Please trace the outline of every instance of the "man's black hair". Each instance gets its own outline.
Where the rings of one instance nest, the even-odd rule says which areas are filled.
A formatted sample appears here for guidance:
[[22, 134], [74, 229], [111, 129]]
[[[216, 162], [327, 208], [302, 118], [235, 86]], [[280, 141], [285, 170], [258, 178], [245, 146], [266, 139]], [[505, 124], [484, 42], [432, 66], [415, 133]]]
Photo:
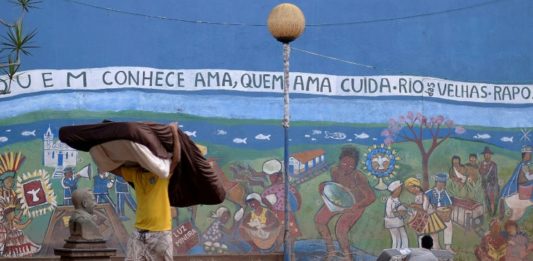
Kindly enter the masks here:
[[433, 238], [429, 235], [424, 235], [421, 239], [421, 244], [422, 248], [429, 249], [431, 249], [433, 246]]
[[350, 145], [342, 147], [341, 153], [339, 157], [339, 159], [341, 159], [345, 157], [349, 157], [354, 159], [355, 161], [355, 166], [357, 167], [359, 159], [359, 152], [355, 146], [351, 146]]

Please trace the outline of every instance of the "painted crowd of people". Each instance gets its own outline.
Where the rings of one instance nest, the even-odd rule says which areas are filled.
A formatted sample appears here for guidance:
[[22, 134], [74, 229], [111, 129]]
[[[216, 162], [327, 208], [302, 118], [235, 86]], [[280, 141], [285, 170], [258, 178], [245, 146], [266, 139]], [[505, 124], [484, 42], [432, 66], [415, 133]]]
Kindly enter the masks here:
[[[392, 243], [392, 248], [408, 248], [409, 244], [406, 229], [408, 225], [418, 235], [418, 239], [425, 235], [431, 235], [436, 243], [434, 248], [439, 249], [439, 234], [443, 234], [444, 249], [454, 252], [452, 245], [453, 228], [452, 215], [454, 208], [454, 198], [446, 189], [448, 178], [460, 189], [468, 189], [469, 185], [481, 182], [484, 202], [480, 202], [487, 217], [492, 217], [488, 232], [481, 238], [481, 242], [475, 252], [477, 259], [483, 261], [523, 260], [533, 249], [533, 244], [529, 243], [528, 235], [519, 229], [517, 221], [522, 216], [515, 213], [520, 212], [523, 216], [524, 208], [516, 208], [504, 201], [514, 197], [527, 203], [532, 201], [531, 191], [533, 187], [533, 176], [529, 171], [529, 166], [533, 149], [529, 146], [525, 146], [521, 149], [522, 159], [509, 180], [500, 192], [500, 181], [498, 175], [498, 166], [492, 159], [493, 153], [489, 147], [485, 147], [482, 152], [483, 160], [478, 162], [476, 154], [470, 154], [468, 163], [463, 165], [459, 156], [452, 156], [452, 165], [448, 173], [436, 173], [435, 178], [435, 186], [427, 191], [423, 190], [420, 179], [412, 177], [406, 179], [403, 183], [398, 180], [392, 182], [387, 186], [390, 193], [386, 201], [384, 222], [386, 227], [390, 232]], [[404, 203], [400, 201], [400, 195], [404, 188], [415, 197], [412, 203]], [[507, 217], [501, 215], [497, 218], [497, 209], [501, 208], [500, 214], [504, 213], [505, 205], [510, 208], [512, 214]], [[503, 218], [507, 218], [504, 231], [502, 233], [500, 222]], [[525, 204], [525, 209], [529, 205]]]

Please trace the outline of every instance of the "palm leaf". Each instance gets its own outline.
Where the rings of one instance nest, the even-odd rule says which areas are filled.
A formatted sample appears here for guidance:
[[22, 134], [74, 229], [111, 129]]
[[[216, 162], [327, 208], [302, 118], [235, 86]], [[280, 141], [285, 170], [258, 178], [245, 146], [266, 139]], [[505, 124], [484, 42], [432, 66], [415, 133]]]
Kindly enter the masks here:
[[8, 63], [6, 67], [4, 68], [3, 69], [4, 72], [8, 77], [11, 82], [14, 78], [16, 73], [17, 73], [20, 66], [19, 62], [18, 64], [18, 59], [11, 55], [9, 56], [8, 57]]
[[35, 8], [38, 6], [36, 5], [40, 3], [43, 1], [37, 0], [11, 0], [10, 2], [21, 7], [25, 12], [29, 12], [29, 9]]
[[35, 36], [37, 32], [34, 30], [27, 34], [23, 34], [23, 25], [21, 20], [19, 20], [14, 27], [8, 30], [7, 37], [5, 36], [3, 37], [4, 41], [1, 44], [3, 47], [0, 52], [6, 50], [16, 54], [22, 53], [25, 55], [31, 55], [29, 49], [36, 48], [38, 46], [30, 45], [31, 41]]

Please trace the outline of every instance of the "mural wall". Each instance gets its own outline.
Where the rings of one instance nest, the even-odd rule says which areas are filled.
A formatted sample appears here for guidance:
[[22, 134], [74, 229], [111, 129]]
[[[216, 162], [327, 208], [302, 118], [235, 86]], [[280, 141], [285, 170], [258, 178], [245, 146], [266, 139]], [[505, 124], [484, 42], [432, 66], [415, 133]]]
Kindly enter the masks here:
[[[297, 260], [374, 260], [384, 248], [417, 247], [420, 235], [431, 234], [437, 247], [455, 252], [455, 260], [533, 260], [533, 175], [530, 170], [533, 140], [533, 114], [532, 56], [522, 51], [532, 40], [531, 33], [519, 33], [526, 41], [511, 44], [497, 40], [476, 49], [477, 38], [487, 36], [479, 29], [473, 37], [468, 30], [447, 28], [462, 22], [465, 27], [493, 28], [493, 35], [504, 37], [503, 29], [514, 26], [514, 32], [532, 30], [524, 27], [531, 5], [522, 6], [520, 0], [507, 5], [490, 4], [482, 8], [462, 5], [458, 0], [446, 4], [406, 3], [406, 8], [387, 0], [389, 6], [370, 19], [406, 16], [467, 7], [471, 14], [492, 14], [492, 21], [456, 13], [432, 17], [420, 28], [422, 20], [369, 24], [367, 28], [345, 26], [312, 28], [338, 14], [352, 20], [345, 10], [375, 10], [375, 3], [342, 1], [341, 6], [329, 7], [317, 1], [299, 2], [311, 25], [296, 48], [311, 49], [341, 57], [361, 57], [374, 65], [376, 72], [294, 50], [291, 66], [291, 112], [289, 172], [291, 193], [284, 195], [282, 174], [283, 156], [281, 49], [263, 27], [253, 25], [257, 17], [266, 17], [272, 5], [238, 2], [253, 11], [240, 11], [242, 24], [236, 27], [183, 24], [164, 17], [186, 17], [188, 13], [209, 21], [226, 21], [238, 3], [201, 11], [202, 2], [179, 5], [159, 0], [152, 9], [140, 0], [131, 6], [97, 1], [59, 1], [45, 4], [30, 19], [39, 30], [39, 49], [25, 61], [25, 70], [12, 80], [0, 75], [0, 89], [10, 85], [10, 92], [0, 95], [0, 257], [53, 256], [53, 247], [60, 247], [68, 233], [68, 221], [73, 211], [71, 193], [80, 188], [91, 188], [98, 205], [94, 213], [101, 233], [121, 256], [125, 253], [128, 235], [133, 229], [136, 206], [135, 191], [122, 179], [98, 169], [88, 153], [74, 150], [58, 140], [58, 129], [63, 126], [101, 122], [102, 120], [176, 122], [200, 147], [224, 183], [227, 197], [221, 205], [173, 209], [174, 254], [270, 253], [283, 250], [284, 200], [286, 195], [292, 211], [289, 216], [290, 238]], [[380, 27], [402, 46], [393, 48], [354, 36], [365, 31], [370, 39], [384, 40]], [[410, 37], [422, 39], [423, 43], [409, 43], [396, 32], [399, 28]], [[72, 22], [48, 27], [53, 21], [65, 21], [70, 13], [79, 13]], [[356, 53], [346, 40], [360, 41], [358, 49], [376, 51]], [[497, 71], [487, 64], [497, 59], [508, 68]], [[415, 50], [425, 54], [409, 60], [402, 55]], [[320, 32], [340, 41], [327, 46]], [[497, 20], [498, 13], [515, 13], [507, 21]], [[439, 39], [448, 43], [448, 49], [435, 49]], [[449, 35], [458, 35], [469, 41], [451, 41]], [[145, 14], [145, 22], [139, 20], [130, 13]], [[169, 31], [175, 25], [173, 36], [155, 33]], [[77, 33], [76, 24], [88, 30]], [[191, 38], [203, 41], [193, 47]], [[138, 38], [137, 28], [148, 38]], [[51, 9], [59, 16], [50, 19]], [[491, 53], [497, 47], [501, 54]]]

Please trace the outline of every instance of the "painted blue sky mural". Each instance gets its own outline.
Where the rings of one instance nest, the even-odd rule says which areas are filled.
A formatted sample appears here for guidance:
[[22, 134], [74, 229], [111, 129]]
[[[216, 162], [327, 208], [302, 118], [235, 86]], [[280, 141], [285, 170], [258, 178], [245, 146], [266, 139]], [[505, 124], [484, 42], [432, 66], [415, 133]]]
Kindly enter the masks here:
[[[533, 68], [531, 51], [533, 30], [530, 16], [533, 11], [533, 4], [526, 0], [458, 0], [431, 2], [420, 0], [365, 0], [357, 1], [345, 0], [331, 1], [294, 1], [306, 15], [307, 28], [303, 36], [294, 43], [294, 47], [346, 60], [372, 65], [374, 69], [351, 65], [294, 51], [291, 63], [295, 71], [344, 75], [418, 75], [473, 82], [508, 83], [531, 83]], [[248, 1], [244, 0], [222, 1], [195, 0], [175, 1], [170, 0], [146, 1], [59, 0], [44, 2], [27, 17], [28, 28], [39, 28], [39, 33], [35, 40], [40, 47], [26, 61], [25, 69], [52, 69], [118, 66], [143, 66], [159, 68], [212, 69], [220, 68], [265, 71], [280, 71], [281, 46], [272, 39], [265, 25], [268, 14], [272, 7], [283, 1]], [[13, 10], [7, 4], [0, 11], [0, 15], [6, 16]]]

